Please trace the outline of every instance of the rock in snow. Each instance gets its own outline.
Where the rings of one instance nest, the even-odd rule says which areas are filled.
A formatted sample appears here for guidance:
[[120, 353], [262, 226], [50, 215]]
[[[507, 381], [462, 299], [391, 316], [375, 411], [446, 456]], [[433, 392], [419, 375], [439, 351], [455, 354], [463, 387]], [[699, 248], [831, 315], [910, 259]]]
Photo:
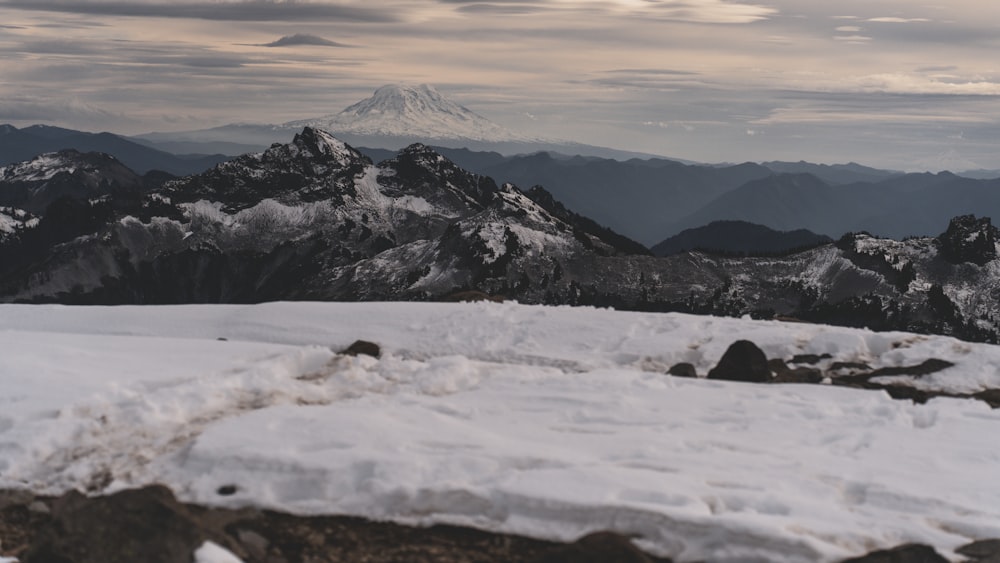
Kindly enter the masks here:
[[767, 382], [771, 380], [772, 374], [768, 361], [763, 351], [753, 342], [746, 340], [739, 340], [730, 345], [716, 367], [708, 372], [708, 378], [731, 381], [758, 382]]

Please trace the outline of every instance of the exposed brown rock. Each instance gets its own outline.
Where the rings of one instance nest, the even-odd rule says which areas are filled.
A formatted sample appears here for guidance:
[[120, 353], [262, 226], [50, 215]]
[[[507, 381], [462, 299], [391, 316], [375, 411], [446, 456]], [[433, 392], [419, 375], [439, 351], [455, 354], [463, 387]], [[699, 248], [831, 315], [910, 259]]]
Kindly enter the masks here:
[[869, 364], [862, 362], [852, 362], [838, 361], [833, 363], [828, 367], [829, 371], [848, 371], [853, 372], [864, 371], [866, 372], [872, 369]]
[[[560, 544], [522, 537], [451, 526], [418, 528], [348, 517], [304, 517], [266, 511], [212, 509], [179, 503], [165, 487], [153, 486], [102, 497], [87, 497], [75, 491], [57, 498], [37, 499], [30, 495], [0, 493], [0, 498], [11, 500], [0, 512], [0, 555], [19, 557], [23, 563], [191, 563], [193, 552], [208, 539], [226, 548], [248, 563], [330, 563], [351, 562], [382, 563], [431, 563], [448, 562], [487, 563], [528, 563], [534, 561], [577, 561], [628, 562], [667, 561], [646, 556], [625, 538], [612, 534], [596, 533], [579, 540], [570, 551], [588, 558], [558, 559]], [[51, 506], [51, 514], [31, 513], [28, 504], [41, 501]]]
[[955, 549], [956, 553], [969, 557], [973, 561], [977, 563], [985, 563], [988, 561], [992, 562], [993, 560], [1000, 561], [1000, 539], [989, 539], [985, 540], [979, 540]]
[[949, 361], [931, 358], [919, 364], [910, 366], [901, 366], [885, 367], [877, 369], [869, 373], [869, 377], [906, 375], [913, 376], [920, 376], [932, 374], [954, 366], [955, 364]]
[[146, 563], [190, 563], [193, 552], [209, 539], [227, 547], [233, 547], [222, 534], [208, 529], [189, 508], [176, 501], [169, 490], [158, 485], [140, 489], [123, 491], [112, 496], [89, 498], [75, 491], [51, 501], [51, 519], [44, 525], [22, 557], [23, 563], [111, 563], [131, 561], [142, 561]]
[[377, 358], [380, 358], [381, 350], [378, 344], [363, 340], [357, 340], [340, 353], [351, 356], [366, 355]]
[[768, 359], [768, 367], [775, 376], [779, 376], [782, 374], [788, 373], [790, 370], [789, 366], [785, 362], [785, 361], [779, 358]]
[[785, 383], [808, 384], [817, 384], [822, 382], [824, 377], [821, 371], [815, 368], [802, 366], [794, 368], [783, 373], [777, 373], [770, 383]]

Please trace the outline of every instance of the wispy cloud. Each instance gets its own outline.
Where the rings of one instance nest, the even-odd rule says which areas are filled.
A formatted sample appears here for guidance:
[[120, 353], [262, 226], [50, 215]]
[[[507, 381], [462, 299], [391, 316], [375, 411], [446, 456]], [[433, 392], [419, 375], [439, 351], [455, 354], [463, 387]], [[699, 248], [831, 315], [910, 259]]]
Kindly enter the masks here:
[[4, 0], [0, 6], [22, 10], [105, 16], [184, 18], [223, 21], [297, 21], [384, 22], [399, 21], [392, 9], [381, 9], [323, 2], [309, 2], [293, 0], [246, 0], [182, 2], [142, 1], [129, 2], [101, 0]]
[[890, 17], [875, 17], [865, 20], [869, 22], [880, 23], [922, 23], [929, 22], [932, 20], [925, 18], [912, 18]]
[[14, 96], [4, 99], [0, 99], [0, 122], [17, 121], [36, 121], [49, 122], [61, 120], [82, 120], [86, 122], [95, 122], [108, 119], [123, 120], [124, 116], [95, 106], [76, 99], [52, 98], [29, 96]]
[[851, 43], [866, 43], [872, 41], [872, 37], [861, 35], [856, 34], [852, 35], [840, 35], [834, 36], [834, 40], [841, 41]]
[[729, 2], [721, 0], [645, 0], [641, 2], [622, 2], [630, 7], [637, 6], [642, 6], [641, 11], [652, 16], [678, 21], [698, 23], [736, 24], [751, 23], [766, 19], [778, 13], [777, 9], [762, 5]]

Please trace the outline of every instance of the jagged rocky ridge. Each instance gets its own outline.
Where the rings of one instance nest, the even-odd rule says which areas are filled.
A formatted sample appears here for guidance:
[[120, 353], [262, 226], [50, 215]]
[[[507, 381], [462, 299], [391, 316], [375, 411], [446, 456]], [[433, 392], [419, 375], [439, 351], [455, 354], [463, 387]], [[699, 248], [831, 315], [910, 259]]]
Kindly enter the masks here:
[[[434, 300], [470, 289], [531, 303], [612, 306], [620, 308], [767, 317], [781, 315], [809, 321], [950, 334], [973, 340], [998, 341], [1000, 265], [996, 259], [996, 231], [986, 219], [957, 217], [943, 236], [896, 241], [860, 234], [847, 235], [837, 242], [780, 257], [728, 257], [695, 252], [660, 258], [650, 256], [645, 248], [566, 209], [540, 186], [524, 191], [466, 171], [424, 145], [414, 145], [378, 165], [322, 130], [306, 128], [291, 142], [224, 163], [206, 172], [162, 184], [150, 181], [124, 191], [110, 181], [96, 192], [84, 187], [56, 199], [42, 209], [31, 198], [2, 212], [7, 234], [0, 243], [0, 300], [17, 302], [122, 303], [252, 302], [282, 299], [343, 300]], [[0, 179], [0, 195], [15, 188]], [[31, 218], [15, 209], [34, 208]]]

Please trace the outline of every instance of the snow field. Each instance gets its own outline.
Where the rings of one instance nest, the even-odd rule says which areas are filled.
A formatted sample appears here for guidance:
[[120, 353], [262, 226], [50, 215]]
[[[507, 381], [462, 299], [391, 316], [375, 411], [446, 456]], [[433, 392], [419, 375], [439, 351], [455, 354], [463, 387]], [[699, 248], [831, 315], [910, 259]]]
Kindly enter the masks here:
[[[683, 561], [831, 561], [909, 541], [929, 542], [944, 552], [979, 538], [1000, 537], [1000, 486], [996, 486], [1000, 414], [979, 401], [938, 398], [923, 406], [890, 399], [885, 393], [815, 385], [759, 385], [676, 378], [662, 374], [674, 362], [689, 361], [704, 375], [734, 339], [750, 338], [774, 358], [810, 352], [881, 365], [914, 365], [934, 356], [957, 365], [917, 382], [923, 387], [971, 392], [1000, 385], [1000, 348], [945, 338], [749, 320], [496, 304], [277, 303], [254, 306], [116, 307], [0, 306], [0, 486], [56, 493], [72, 487], [98, 492], [162, 481], [185, 500], [224, 506], [254, 505], [304, 514], [349, 514], [416, 524], [451, 523], [566, 541], [598, 529], [634, 534], [645, 549]], [[383, 358], [337, 356], [333, 352], [360, 338], [383, 344]], [[235, 486], [235, 495], [219, 494], [224, 486]]]

